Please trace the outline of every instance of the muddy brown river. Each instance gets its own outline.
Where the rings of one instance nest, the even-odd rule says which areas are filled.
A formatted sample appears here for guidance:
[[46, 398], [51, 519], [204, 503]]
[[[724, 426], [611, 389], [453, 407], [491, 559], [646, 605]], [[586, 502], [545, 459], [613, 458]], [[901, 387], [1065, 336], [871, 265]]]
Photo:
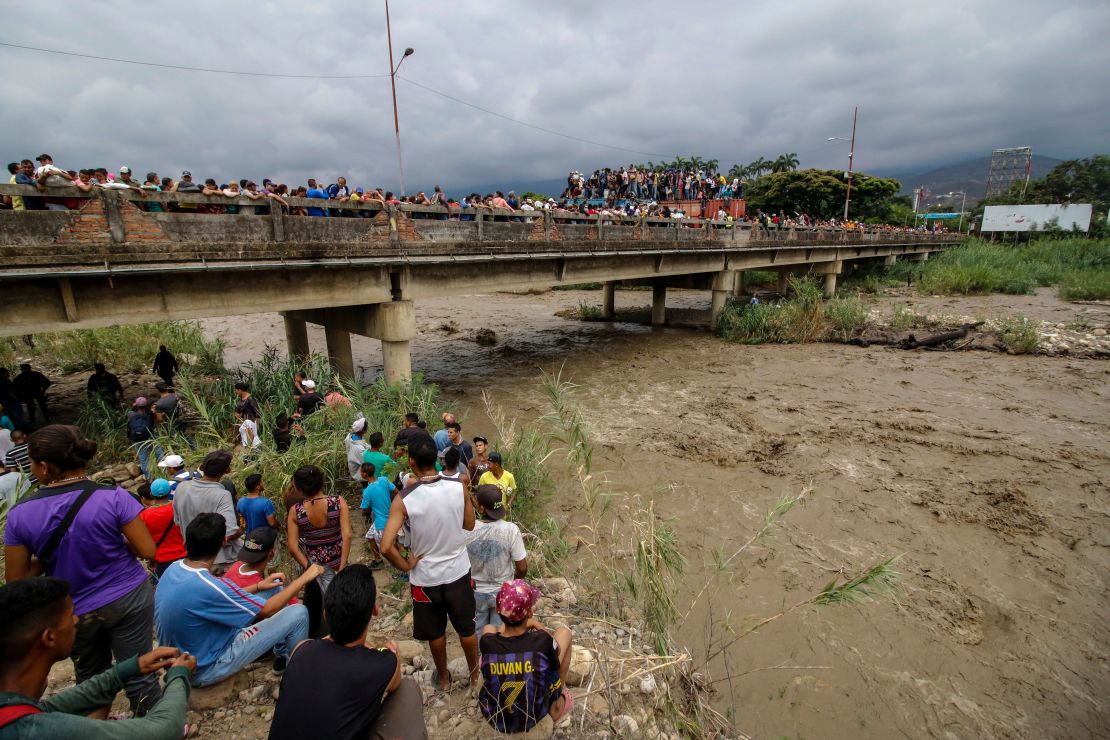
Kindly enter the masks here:
[[[657, 512], [673, 519], [689, 562], [678, 603], [687, 616], [676, 637], [699, 661], [722, 632], [725, 619], [737, 627], [813, 595], [836, 575], [855, 572], [880, 556], [903, 554], [897, 598], [860, 606], [803, 608], [748, 637], [707, 667], [717, 690], [713, 703], [747, 735], [762, 738], [998, 738], [1110, 736], [1110, 402], [1110, 362], [967, 352], [908, 352], [890, 348], [825, 345], [750, 347], [725, 343], [694, 327], [652, 330], [635, 322], [583, 323], [555, 316], [555, 311], [601, 300], [599, 292], [552, 292], [535, 295], [470, 296], [418, 303], [413, 365], [468, 412], [464, 433], [492, 432], [479, 399], [483, 388], [522, 423], [544, 414], [537, 370], [565, 364], [565, 377], [580, 385], [577, 398], [595, 431], [595, 469], [604, 470], [618, 495], [654, 499]], [[1108, 308], [1064, 304], [1043, 291], [1036, 296], [915, 300], [921, 309], [976, 316], [1018, 312], [1046, 320], [1108, 325]], [[228, 340], [228, 363], [244, 361], [284, 338], [279, 316], [263, 315], [204, 322]], [[744, 554], [727, 574], [716, 573], [709, 552], [722, 545], [729, 554], [752, 535], [776, 499], [812, 487], [807, 503], [789, 512], [775, 536]], [[672, 291], [669, 317], [684, 324], [705, 320], [707, 293]], [[355, 337], [355, 361], [368, 380], [382, 368], [378, 342]], [[619, 319], [644, 317], [651, 293], [618, 292]], [[482, 347], [465, 337], [481, 326], [496, 331], [497, 345]], [[576, 492], [557, 492], [560, 509], [577, 507]], [[314, 349], [324, 350], [323, 332], [309, 330]], [[714, 586], [692, 604], [708, 578]]]

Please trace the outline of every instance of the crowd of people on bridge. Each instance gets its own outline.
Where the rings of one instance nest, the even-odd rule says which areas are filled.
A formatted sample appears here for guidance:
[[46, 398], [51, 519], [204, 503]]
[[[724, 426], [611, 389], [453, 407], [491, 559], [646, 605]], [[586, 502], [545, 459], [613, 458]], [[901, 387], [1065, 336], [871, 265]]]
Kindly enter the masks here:
[[[49, 187], [72, 187], [82, 194], [101, 188], [211, 196], [207, 202], [166, 201], [162, 200], [138, 201], [139, 206], [153, 212], [168, 210], [190, 213], [269, 214], [274, 207], [288, 215], [314, 217], [373, 217], [377, 211], [343, 206], [353, 204], [413, 205], [437, 208], [412, 212], [412, 218], [473, 221], [481, 211], [495, 220], [529, 221], [544, 210], [573, 223], [576, 216], [684, 219], [695, 202], [700, 216], [727, 228], [750, 219], [768, 229], [797, 227], [856, 228], [863, 225], [853, 220], [818, 219], [803, 213], [775, 213], [735, 214], [729, 203], [743, 197], [746, 180], [727, 176], [711, 168], [638, 167], [634, 164], [613, 168], [599, 168], [588, 176], [576, 170], [568, 174], [567, 185], [558, 198], [496, 190], [484, 195], [474, 192], [459, 198], [449, 197], [438, 184], [430, 194], [399, 195], [379, 187], [351, 187], [345, 177], [339, 176], [331, 183], [309, 177], [305, 185], [291, 186], [264, 177], [260, 184], [247, 178], [222, 182], [210, 177], [201, 182], [185, 169], [177, 180], [149, 171], [143, 179], [135, 176], [129, 166], [121, 166], [116, 173], [102, 167], [66, 171], [54, 165], [51, 155], [41, 153], [34, 161], [26, 159], [8, 164], [11, 184], [31, 185], [42, 191]], [[22, 210], [70, 210], [80, 208], [83, 201], [76, 191], [72, 197], [4, 195], [0, 207]], [[925, 231], [929, 228], [923, 224], [912, 227], [879, 226], [886, 231]], [[319, 205], [290, 204], [289, 197], [322, 201]], [[948, 231], [939, 221], [930, 228], [938, 234]], [[212, 203], [211, 197], [234, 202]]]
[[[329, 428], [336, 415], [329, 410], [352, 404], [336, 389], [329, 392], [299, 372], [291, 380], [287, 411], [268, 434], [259, 429], [259, 406], [246, 383], [236, 383], [233, 403], [240, 446], [197, 451], [172, 382], [177, 362], [163, 346], [156, 361], [158, 402], [135, 398], [131, 409], [182, 449], [156, 451], [136, 493], [88, 478], [99, 445], [74, 426], [50, 423], [20, 437], [17, 468], [32, 485], [8, 512], [4, 535], [6, 584], [0, 590], [0, 734], [23, 737], [179, 738], [189, 733], [185, 714], [191, 688], [216, 685], [264, 660], [282, 677], [269, 737], [426, 737], [421, 684], [404, 676], [397, 643], [368, 640], [381, 578], [408, 581], [414, 640], [426, 642], [434, 670], [426, 690], [451, 692], [457, 682], [466, 688], [492, 729], [516, 734], [561, 719], [574, 705], [564, 682], [571, 656], [571, 631], [542, 625], [533, 612], [541, 592], [528, 582], [528, 556], [520, 528], [510, 520], [519, 486], [500, 455], [483, 435], [465, 439], [458, 418], [445, 412], [434, 430], [415, 412], [403, 417], [388, 446], [385, 429], [373, 429], [361, 413], [343, 434], [350, 492], [312, 463], [296, 468], [286, 489], [272, 496], [257, 471], [239, 480], [235, 468], [257, 467], [255, 454], [261, 444], [280, 454]], [[46, 679], [54, 662], [73, 659], [77, 686], [45, 697]], [[117, 377], [101, 367], [89, 378], [89, 393], [118, 404], [123, 395]], [[466, 658], [467, 676], [451, 676], [447, 659], [447, 623], [451, 624]], [[104, 720], [118, 692], [125, 692], [131, 712], [110, 722]], [[287, 575], [274, 563], [290, 561], [297, 572]], [[324, 425], [304, 423], [319, 413]]]

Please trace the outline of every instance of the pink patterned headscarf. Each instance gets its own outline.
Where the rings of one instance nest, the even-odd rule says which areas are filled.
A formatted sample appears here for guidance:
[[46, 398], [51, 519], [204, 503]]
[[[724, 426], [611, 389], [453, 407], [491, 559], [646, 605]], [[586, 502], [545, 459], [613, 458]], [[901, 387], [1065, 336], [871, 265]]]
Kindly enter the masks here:
[[516, 579], [509, 582], [503, 583], [497, 595], [496, 602], [498, 613], [513, 622], [520, 622], [532, 615], [532, 610], [541, 595], [539, 590], [522, 579]]

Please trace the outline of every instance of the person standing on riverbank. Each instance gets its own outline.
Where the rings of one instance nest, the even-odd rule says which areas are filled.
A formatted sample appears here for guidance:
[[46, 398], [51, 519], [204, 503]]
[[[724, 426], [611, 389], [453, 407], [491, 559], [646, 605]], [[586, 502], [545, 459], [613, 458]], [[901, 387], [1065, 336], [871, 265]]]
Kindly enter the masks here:
[[133, 403], [132, 408], [127, 415], [127, 438], [132, 447], [136, 451], [143, 477], [147, 480], [151, 480], [150, 459], [153, 451], [156, 460], [162, 456], [162, 451], [153, 440], [154, 423], [145, 397], [139, 396]]
[[490, 464], [488, 456], [488, 440], [482, 436], [477, 436], [472, 439], [473, 445], [473, 456], [468, 464], [468, 468], [472, 487], [478, 485], [481, 478], [490, 468]]
[[156, 576], [161, 576], [169, 565], [185, 556], [184, 538], [179, 527], [174, 521], [172, 501], [170, 497], [171, 488], [169, 480], [159, 478], [149, 484], [149, 497], [143, 497], [144, 509], [141, 514], [143, 521], [155, 542], [156, 552], [153, 562]]
[[488, 623], [496, 628], [503, 626], [497, 611], [496, 596], [502, 584], [515, 578], [524, 578], [528, 573], [527, 553], [519, 527], [515, 524], [503, 520], [506, 510], [502, 500], [502, 491], [498, 486], [486, 484], [476, 487], [476, 498], [480, 515], [473, 530], [466, 537], [474, 581], [476, 609], [475, 616], [476, 631], [480, 636]]
[[103, 363], [95, 363], [94, 372], [89, 378], [87, 384], [87, 394], [90, 399], [98, 398], [108, 405], [117, 406], [122, 401], [123, 389], [117, 376], [107, 371]]
[[28, 423], [23, 414], [23, 403], [16, 389], [8, 368], [0, 366], [0, 404], [17, 430], [30, 431]]
[[158, 353], [154, 359], [152, 367], [152, 371], [161, 378], [166, 384], [172, 388], [175, 374], [179, 371], [179, 366], [177, 361], [173, 354], [168, 351], [165, 345], [160, 345]]
[[[413, 638], [429, 642], [439, 687], [444, 690], [451, 689], [452, 679], [447, 669], [446, 626], [449, 619], [457, 634], [468, 664], [471, 684], [477, 680], [478, 660], [474, 622], [475, 602], [464, 530], [473, 530], [475, 523], [473, 506], [461, 483], [442, 479], [435, 469], [437, 454], [434, 442], [420, 439], [409, 443], [409, 463], [414, 480], [402, 493], [393, 499], [381, 546], [383, 556], [402, 572], [408, 573], [413, 604]], [[403, 558], [397, 544], [397, 536], [407, 521], [410, 555]]]
[[241, 534], [232, 495], [223, 485], [221, 480], [230, 470], [233, 455], [224, 450], [218, 448], [207, 455], [200, 466], [201, 478], [181, 481], [174, 494], [174, 519], [181, 531], [186, 532], [190, 523], [199, 515], [205, 513], [216, 513], [223, 517], [226, 524], [226, 539], [222, 548], [214, 557], [212, 571], [218, 575], [237, 559], [239, 540]]
[[[117, 662], [152, 651], [153, 591], [147, 572], [136, 558], [155, 559], [156, 545], [141, 517], [142, 505], [122, 488], [102, 486], [86, 478], [86, 468], [97, 452], [97, 442], [87, 439], [76, 426], [50, 425], [35, 432], [28, 441], [32, 471], [42, 484], [36, 493], [21, 500], [9, 511], [4, 536], [6, 581], [10, 583], [43, 574], [64, 579], [70, 584], [78, 623], [73, 655], [78, 684], [88, 681], [110, 668], [113, 655]], [[156, 675], [131, 677], [126, 688], [132, 711], [141, 716], [157, 703], [161, 695]]]
[[235, 411], [249, 410], [253, 414], [254, 418], [261, 418], [261, 411], [256, 401], [251, 394], [249, 386], [247, 383], [241, 381], [235, 383], [234, 390], [238, 399], [235, 406]]
[[21, 363], [20, 372], [12, 381], [17, 395], [26, 407], [26, 417], [29, 424], [34, 427], [36, 419], [36, 404], [41, 411], [44, 422], [50, 424], [51, 420], [47, 402], [46, 391], [53, 384], [43, 373], [33, 370], [29, 363]]
[[[347, 566], [351, 542], [351, 532], [348, 503], [339, 495], [326, 495], [324, 472], [314, 466], [304, 466], [294, 473], [293, 480], [303, 499], [289, 508], [286, 525], [289, 551], [294, 560], [305, 570], [313, 563], [322, 566], [324, 570], [315, 581], [321, 597], [325, 594], [333, 577]], [[306, 594], [306, 604], [310, 606], [310, 618], [313, 634], [318, 636], [323, 633], [321, 614], [322, 610], [322, 598], [319, 605]]]
[[502, 467], [502, 456], [498, 451], [489, 455], [489, 470], [483, 474], [478, 481], [478, 485], [493, 484], [499, 486], [503, 492], [505, 507], [509, 510], [516, 495], [516, 483], [514, 475]]

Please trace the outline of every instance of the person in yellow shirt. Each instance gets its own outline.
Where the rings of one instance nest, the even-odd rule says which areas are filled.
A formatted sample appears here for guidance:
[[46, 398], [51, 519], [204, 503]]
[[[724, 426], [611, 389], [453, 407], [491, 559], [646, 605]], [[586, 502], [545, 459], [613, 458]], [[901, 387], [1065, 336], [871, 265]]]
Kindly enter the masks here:
[[500, 453], [494, 452], [488, 456], [489, 468], [479, 479], [478, 485], [493, 484], [501, 488], [503, 496], [503, 502], [506, 509], [510, 508], [516, 495], [516, 483], [514, 475], [502, 467], [502, 458]]

